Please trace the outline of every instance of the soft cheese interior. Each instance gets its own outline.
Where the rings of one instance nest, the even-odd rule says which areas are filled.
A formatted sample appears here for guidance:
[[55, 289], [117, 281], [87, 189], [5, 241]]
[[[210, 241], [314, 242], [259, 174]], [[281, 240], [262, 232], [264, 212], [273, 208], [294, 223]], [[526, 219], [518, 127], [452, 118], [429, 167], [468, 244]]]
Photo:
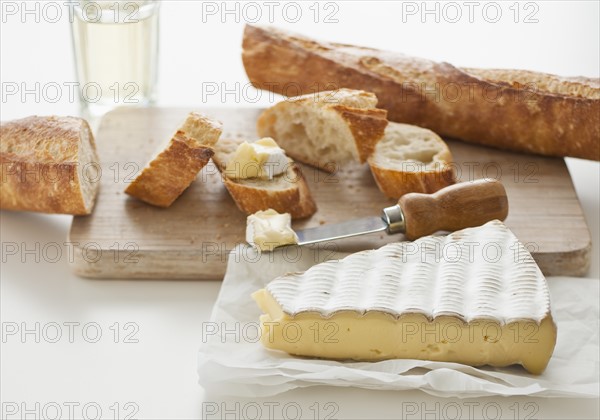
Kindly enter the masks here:
[[264, 211], [259, 211], [247, 217], [246, 237], [246, 241], [262, 251], [273, 251], [276, 247], [298, 243], [298, 238], [291, 226], [291, 215], [288, 213], [281, 214], [272, 209], [268, 209]]
[[285, 173], [289, 166], [290, 162], [285, 153], [272, 138], [263, 138], [251, 143], [245, 142], [241, 143], [227, 164], [226, 171], [227, 176], [233, 179], [237, 179], [258, 178], [271, 180], [276, 176]]
[[528, 371], [535, 374], [543, 373], [550, 359], [555, 345], [557, 331], [551, 315], [549, 296], [546, 281], [530, 254], [511, 232], [498, 220], [480, 227], [463, 230], [444, 237], [426, 237], [414, 242], [393, 243], [376, 250], [356, 253], [341, 260], [319, 264], [303, 273], [293, 273], [275, 279], [264, 289], [257, 291], [253, 296], [264, 313], [261, 317], [263, 346], [296, 355], [368, 361], [401, 358], [454, 362], [475, 366], [490, 365], [500, 367], [519, 363]]

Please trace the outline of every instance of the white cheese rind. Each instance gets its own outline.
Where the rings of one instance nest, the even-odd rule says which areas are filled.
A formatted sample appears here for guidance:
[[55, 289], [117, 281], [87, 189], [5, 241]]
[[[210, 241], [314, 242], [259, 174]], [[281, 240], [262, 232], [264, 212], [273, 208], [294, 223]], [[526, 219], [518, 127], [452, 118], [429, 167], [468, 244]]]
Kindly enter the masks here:
[[520, 320], [530, 320], [539, 323], [550, 313], [550, 300], [546, 280], [530, 254], [509, 229], [497, 220], [480, 227], [467, 229], [446, 236], [426, 237], [413, 242], [393, 243], [376, 250], [360, 252], [342, 259], [319, 264], [302, 273], [292, 273], [273, 280], [266, 288], [287, 315], [293, 316], [306, 312], [315, 312], [326, 318], [340, 311], [353, 311], [360, 314], [370, 311], [383, 312], [397, 318], [404, 314], [424, 314], [429, 320], [441, 316], [454, 316], [466, 322], [479, 319], [491, 319], [503, 325]]

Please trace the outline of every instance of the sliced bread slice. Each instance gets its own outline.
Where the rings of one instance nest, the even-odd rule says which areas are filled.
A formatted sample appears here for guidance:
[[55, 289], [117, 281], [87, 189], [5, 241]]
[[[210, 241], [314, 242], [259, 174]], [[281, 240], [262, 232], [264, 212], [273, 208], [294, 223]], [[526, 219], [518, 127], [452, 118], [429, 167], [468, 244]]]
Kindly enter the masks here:
[[233, 157], [237, 149], [243, 142], [248, 140], [239, 135], [232, 135], [222, 138], [216, 146], [213, 160], [223, 176], [223, 182], [239, 209], [246, 214], [253, 214], [259, 211], [272, 209], [280, 213], [290, 213], [293, 219], [298, 219], [310, 217], [316, 212], [317, 208], [304, 177], [299, 167], [290, 159], [285, 172], [270, 179], [256, 178], [232, 178], [227, 176], [227, 164]]
[[377, 98], [374, 94], [360, 90], [340, 89], [340, 90], [328, 91], [287, 99], [264, 111], [258, 119], [257, 128], [260, 137], [273, 137], [294, 159], [333, 173], [338, 166], [354, 161], [365, 162], [374, 149], [376, 143], [382, 138], [387, 122], [387, 111], [376, 108]]
[[212, 148], [217, 142], [222, 132], [220, 123], [198, 113], [192, 112], [188, 116], [180, 128], [173, 136], [166, 147], [150, 162], [126, 189], [126, 193], [152, 205], [160, 207], [169, 207], [189, 186], [194, 180], [201, 169], [207, 164], [214, 153]]
[[395, 123], [390, 123], [386, 128], [384, 137], [378, 142], [373, 153], [368, 160], [369, 165], [379, 188], [386, 196], [397, 199], [409, 192], [432, 193], [455, 182], [455, 170], [451, 153], [445, 142], [435, 133], [426, 129], [411, 125]]

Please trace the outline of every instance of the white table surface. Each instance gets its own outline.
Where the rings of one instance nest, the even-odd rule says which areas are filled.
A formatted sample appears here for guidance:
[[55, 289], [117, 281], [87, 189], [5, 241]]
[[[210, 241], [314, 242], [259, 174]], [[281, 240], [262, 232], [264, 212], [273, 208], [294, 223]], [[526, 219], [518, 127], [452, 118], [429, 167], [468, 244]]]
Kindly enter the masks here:
[[[381, 392], [320, 387], [295, 391], [258, 401], [223, 399], [197, 386], [196, 357], [201, 341], [201, 324], [207, 320], [219, 290], [220, 281], [113, 281], [81, 279], [70, 273], [65, 243], [71, 217], [3, 212], [0, 218], [2, 257], [0, 286], [2, 335], [0, 363], [2, 418], [94, 418], [99, 407], [103, 419], [121, 418], [135, 411], [135, 418], [254, 418], [258, 406], [261, 418], [294, 417], [299, 407], [303, 418], [325, 418], [335, 410], [334, 418], [520, 418], [536, 412], [532, 418], [599, 418], [598, 399], [546, 399], [532, 398], [438, 399], [419, 392]], [[285, 23], [277, 13], [274, 24], [323, 38], [390, 49], [467, 66], [516, 67], [561, 74], [599, 77], [599, 11], [598, 2], [536, 2], [538, 23], [514, 23], [510, 3], [499, 3], [505, 17], [493, 25], [476, 13], [473, 22], [436, 23], [433, 17], [408, 16], [402, 23], [400, 2], [339, 2], [338, 24], [314, 23], [308, 9], [312, 2], [303, 4], [304, 16], [297, 24]], [[240, 58], [241, 23], [235, 23], [235, 16], [207, 16], [203, 24], [201, 3], [176, 1], [163, 3], [161, 21], [161, 50], [159, 100], [160, 106], [234, 106], [245, 102], [244, 97], [205, 95], [207, 83], [229, 88], [237, 82], [247, 84]], [[68, 21], [35, 23], [35, 16], [4, 15], [7, 1], [2, 1], [0, 65], [2, 83], [75, 82]], [[599, 208], [600, 170], [597, 162], [566, 159], [593, 237], [593, 261], [588, 277], [599, 278]], [[7, 120], [33, 114], [78, 114], [78, 104], [65, 97], [56, 103], [16, 96], [2, 97], [1, 118]], [[20, 248], [16, 256], [5, 252], [13, 242]], [[33, 333], [20, 335], [23, 329], [39, 329], [40, 338]], [[54, 262], [56, 245], [63, 249], [63, 255]], [[267, 94], [253, 105], [268, 105]], [[52, 344], [58, 330], [63, 336]], [[103, 334], [94, 343], [97, 331]], [[9, 334], [16, 327], [19, 334]]]

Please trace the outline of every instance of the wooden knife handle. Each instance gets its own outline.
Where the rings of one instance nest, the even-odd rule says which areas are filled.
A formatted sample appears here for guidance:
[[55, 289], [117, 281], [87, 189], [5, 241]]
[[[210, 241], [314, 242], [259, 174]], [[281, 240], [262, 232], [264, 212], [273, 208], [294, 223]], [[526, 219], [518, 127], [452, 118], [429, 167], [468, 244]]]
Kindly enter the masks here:
[[405, 223], [405, 234], [408, 240], [413, 240], [441, 230], [448, 231], [455, 231], [465, 228], [478, 226], [495, 219], [504, 220], [508, 213], [508, 201], [505, 189], [500, 181], [489, 179], [481, 179], [476, 181], [459, 183], [442, 189], [433, 194], [410, 193], [401, 197], [398, 203], [404, 215]]

